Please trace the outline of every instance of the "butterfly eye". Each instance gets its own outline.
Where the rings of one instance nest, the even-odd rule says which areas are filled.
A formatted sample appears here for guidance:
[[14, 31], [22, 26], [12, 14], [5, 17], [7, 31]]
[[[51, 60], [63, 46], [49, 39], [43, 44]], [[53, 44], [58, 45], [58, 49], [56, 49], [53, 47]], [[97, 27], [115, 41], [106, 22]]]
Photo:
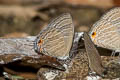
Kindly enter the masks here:
[[92, 34], [92, 38], [95, 38], [96, 34], [96, 32], [93, 32]]
[[43, 41], [41, 38], [38, 43], [38, 45], [40, 45], [44, 42]]

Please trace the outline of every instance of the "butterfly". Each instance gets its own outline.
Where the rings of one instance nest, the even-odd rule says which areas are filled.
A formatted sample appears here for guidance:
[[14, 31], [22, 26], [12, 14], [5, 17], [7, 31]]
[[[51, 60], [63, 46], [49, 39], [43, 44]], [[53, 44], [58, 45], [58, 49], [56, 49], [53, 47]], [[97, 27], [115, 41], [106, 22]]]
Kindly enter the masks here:
[[91, 40], [89, 36], [85, 31], [84, 33], [84, 40], [85, 48], [87, 53], [89, 64], [89, 66], [92, 72], [93, 71], [97, 73], [97, 74], [103, 77], [104, 75], [105, 70], [106, 71], [102, 64], [101, 58], [94, 44]]
[[40, 35], [37, 35], [34, 46], [35, 51], [38, 53], [40, 53], [54, 57], [65, 59], [68, 57], [69, 57], [69, 53], [72, 46], [73, 39], [74, 33], [74, 28], [71, 15], [69, 13], [65, 13], [61, 15], [56, 18], [49, 23], [48, 26], [43, 29], [39, 34]]
[[112, 50], [116, 52], [120, 52], [120, 7], [115, 7], [117, 8], [114, 8], [109, 11], [100, 18], [100, 20], [99, 20], [94, 24], [89, 32], [89, 35], [91, 39], [94, 43], [95, 44], [100, 47], [106, 48]]

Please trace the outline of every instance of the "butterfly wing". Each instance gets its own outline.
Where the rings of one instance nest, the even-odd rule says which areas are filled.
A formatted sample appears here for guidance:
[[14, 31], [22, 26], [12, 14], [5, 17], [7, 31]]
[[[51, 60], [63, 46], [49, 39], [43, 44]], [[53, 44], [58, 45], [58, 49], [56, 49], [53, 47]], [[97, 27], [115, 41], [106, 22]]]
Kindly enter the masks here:
[[104, 69], [102, 65], [101, 58], [98, 52], [93, 43], [89, 37], [87, 33], [84, 33], [84, 41], [87, 54], [89, 62], [89, 66], [91, 70], [102, 76], [104, 71]]
[[108, 21], [106, 22], [111, 23], [112, 26], [115, 27], [117, 33], [118, 32], [120, 36], [120, 7], [117, 7], [112, 9], [100, 18], [102, 19], [100, 20]]
[[115, 7], [117, 8], [114, 8], [105, 13], [101, 18], [102, 19], [109, 21], [113, 21], [119, 18], [120, 18], [120, 7]]
[[64, 58], [69, 56], [69, 52], [71, 48], [74, 34], [74, 27], [72, 21], [72, 19], [69, 13], [66, 13], [62, 15], [53, 20], [48, 26], [49, 27], [45, 27], [47, 28], [41, 32], [43, 33], [39, 34], [42, 35], [43, 40], [44, 38], [44, 43], [42, 45], [43, 50], [44, 48], [43, 53], [45, 54], [56, 57], [63, 57], [61, 58], [65, 57]]
[[[93, 42], [97, 45], [101, 47], [103, 47], [109, 49], [116, 50], [120, 50], [120, 41], [119, 43], [120, 39], [120, 8], [118, 7], [116, 8], [115, 8], [111, 10], [101, 17], [101, 19], [95, 23], [91, 29], [89, 34]], [[92, 35], [93, 32], [96, 32], [96, 37], [93, 38]]]

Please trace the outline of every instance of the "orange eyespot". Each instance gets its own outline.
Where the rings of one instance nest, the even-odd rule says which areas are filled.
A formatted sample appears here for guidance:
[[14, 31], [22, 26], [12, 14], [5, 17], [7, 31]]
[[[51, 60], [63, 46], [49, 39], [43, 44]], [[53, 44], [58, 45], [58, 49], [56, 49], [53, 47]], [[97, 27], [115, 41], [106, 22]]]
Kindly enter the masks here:
[[95, 38], [96, 34], [96, 32], [93, 32], [92, 34], [92, 38]]
[[43, 42], [43, 40], [41, 38], [38, 43], [39, 47]]
[[42, 52], [42, 48], [40, 48], [40, 52]]

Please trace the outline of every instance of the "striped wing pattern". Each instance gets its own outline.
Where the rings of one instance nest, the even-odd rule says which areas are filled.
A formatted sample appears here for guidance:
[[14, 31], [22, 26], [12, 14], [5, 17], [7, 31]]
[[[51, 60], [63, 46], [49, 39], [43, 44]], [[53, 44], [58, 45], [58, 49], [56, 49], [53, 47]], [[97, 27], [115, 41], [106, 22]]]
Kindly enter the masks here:
[[[114, 51], [120, 50], [120, 7], [116, 7], [118, 8], [115, 8], [111, 10], [101, 17], [101, 19], [94, 24], [89, 33], [90, 36], [93, 42], [97, 45], [101, 47], [103, 47], [109, 49], [116, 50]], [[97, 37], [93, 38], [91, 36], [93, 32], [96, 32], [96, 36]]]
[[74, 34], [74, 27], [72, 21], [72, 19], [69, 13], [66, 13], [56, 18], [42, 31], [41, 32], [39, 36], [40, 37], [42, 37], [43, 41], [43, 43], [41, 47], [43, 50], [43, 52], [42, 53], [47, 55], [55, 57], [59, 57], [63, 58], [64, 56], [64, 58], [69, 56], [69, 52], [71, 48]]

